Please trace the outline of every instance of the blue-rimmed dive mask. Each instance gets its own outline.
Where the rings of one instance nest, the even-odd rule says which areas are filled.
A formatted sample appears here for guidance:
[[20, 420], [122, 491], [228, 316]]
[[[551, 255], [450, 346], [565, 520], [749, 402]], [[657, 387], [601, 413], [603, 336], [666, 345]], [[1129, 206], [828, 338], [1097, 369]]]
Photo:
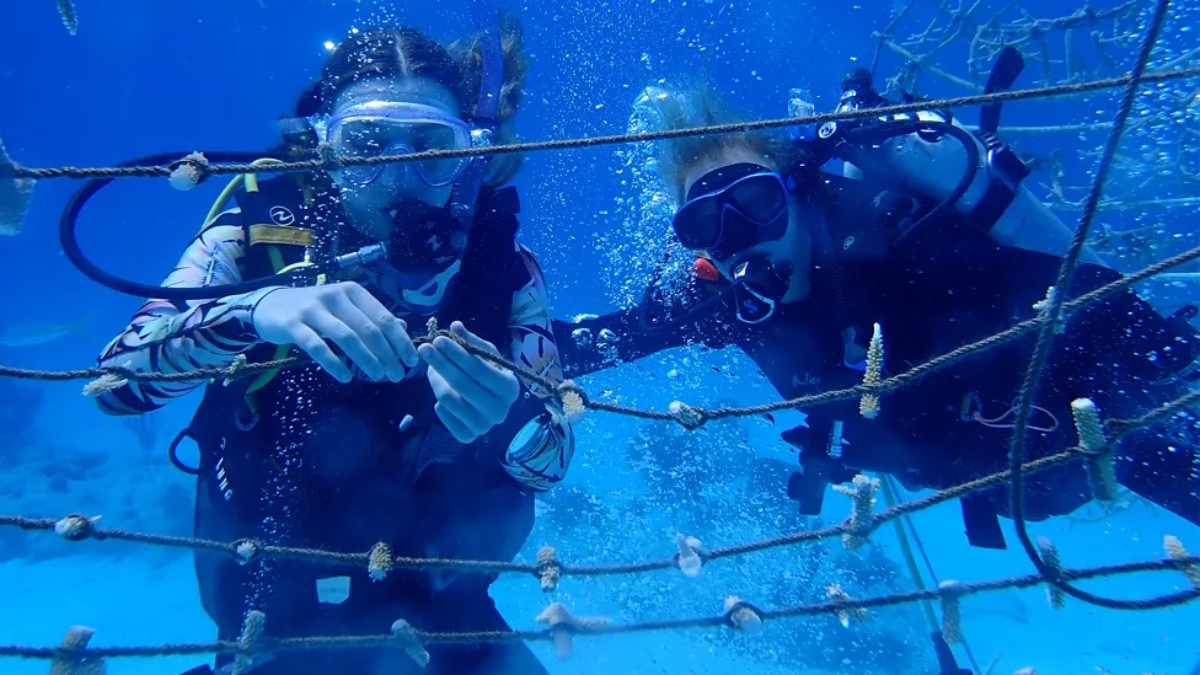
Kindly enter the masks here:
[[[402, 102], [373, 100], [349, 105], [314, 123], [325, 142], [329, 144], [337, 155], [348, 158], [367, 158], [429, 151], [462, 149], [484, 144], [486, 134], [437, 106], [414, 102]], [[457, 157], [372, 165], [343, 166], [332, 175], [340, 187], [365, 188], [376, 183], [389, 169], [393, 169], [397, 184], [412, 184], [409, 173], [414, 173], [427, 187], [440, 188], [452, 185], [462, 177], [476, 157]]]
[[690, 249], [704, 251], [715, 260], [722, 262], [755, 246], [782, 238], [787, 233], [789, 214], [788, 191], [780, 174], [756, 164], [740, 163], [719, 168], [704, 175], [690, 188], [685, 202], [674, 216], [672, 224], [680, 243]]

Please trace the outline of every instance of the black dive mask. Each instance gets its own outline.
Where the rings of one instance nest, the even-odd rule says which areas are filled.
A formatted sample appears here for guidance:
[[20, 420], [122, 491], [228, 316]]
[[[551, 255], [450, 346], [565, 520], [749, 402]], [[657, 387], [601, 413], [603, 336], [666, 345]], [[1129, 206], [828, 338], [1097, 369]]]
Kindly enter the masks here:
[[786, 295], [794, 268], [790, 262], [782, 261], [772, 263], [764, 256], [740, 263], [732, 270], [733, 282], [732, 290], [738, 319], [745, 323], [754, 325], [772, 317], [782, 299]]
[[432, 274], [440, 273], [462, 256], [466, 245], [467, 231], [462, 221], [454, 216], [448, 208], [432, 206], [416, 199], [390, 208], [388, 214], [394, 225], [387, 242], [388, 261], [402, 272]]

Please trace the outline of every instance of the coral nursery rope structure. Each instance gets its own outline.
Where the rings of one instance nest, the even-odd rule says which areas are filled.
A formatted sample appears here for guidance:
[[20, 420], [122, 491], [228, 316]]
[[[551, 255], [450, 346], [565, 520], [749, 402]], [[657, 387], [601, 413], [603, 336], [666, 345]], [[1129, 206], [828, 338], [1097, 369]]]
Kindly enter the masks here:
[[[1129, 86], [1133, 79], [1131, 75], [1082, 82], [900, 104], [876, 108], [706, 126], [580, 138], [539, 141], [447, 150], [438, 150], [368, 157], [346, 157], [333, 154], [329, 146], [321, 146], [315, 159], [270, 164], [270, 173], [292, 173], [334, 169], [347, 166], [372, 165], [505, 154], [552, 151], [664, 140], [683, 137], [735, 133], [865, 119], [968, 106], [1078, 94]], [[87, 167], [30, 168], [17, 165], [13, 169], [14, 177], [41, 180], [49, 179], [136, 178], [170, 177], [173, 185], [181, 189], [193, 187], [212, 175], [263, 173], [263, 167], [237, 163], [209, 163], [201, 153], [194, 153], [166, 166]], [[1145, 73], [1137, 79], [1141, 83], [1165, 82], [1200, 76], [1200, 66]]]
[[[872, 531], [887, 522], [977, 490], [1010, 484], [1014, 522], [1023, 547], [1037, 571], [1027, 576], [968, 583], [946, 581], [933, 589], [862, 599], [852, 598], [834, 584], [827, 589], [830, 602], [766, 610], [732, 595], [725, 598], [720, 615], [618, 625], [603, 619], [572, 616], [561, 603], [552, 603], [536, 618], [546, 629], [480, 633], [425, 633], [398, 619], [388, 635], [275, 639], [262, 634], [268, 617], [254, 610], [248, 614], [241, 640], [142, 647], [89, 648], [92, 628], [72, 627], [59, 647], [0, 646], [0, 656], [53, 660], [55, 673], [92, 673], [103, 658], [222, 653], [237, 654], [236, 673], [255, 655], [284, 650], [391, 646], [404, 649], [420, 665], [429, 661], [423, 645], [517, 640], [552, 641], [561, 657], [570, 656], [573, 636], [726, 626], [747, 633], [757, 632], [767, 620], [835, 613], [845, 626], [869, 609], [923, 601], [940, 601], [943, 611], [942, 633], [950, 643], [961, 637], [959, 600], [964, 596], [1002, 589], [1047, 585], [1050, 604], [1060, 608], [1069, 596], [1090, 604], [1121, 610], [1152, 610], [1200, 599], [1200, 557], [1189, 554], [1180, 540], [1168, 534], [1162, 542], [1167, 556], [1158, 560], [1084, 569], [1065, 568], [1052, 541], [1030, 539], [1024, 518], [1023, 479], [1027, 474], [1070, 462], [1085, 461], [1096, 500], [1111, 499], [1116, 489], [1112, 471], [1113, 451], [1124, 436], [1200, 403], [1200, 391], [1191, 392], [1132, 419], [1102, 421], [1089, 398], [1072, 401], [1079, 444], [1052, 455], [1026, 461], [1025, 444], [1036, 389], [1058, 327], [1080, 309], [1175, 267], [1200, 259], [1200, 246], [1158, 262], [1074, 299], [1064, 295], [1092, 226], [1111, 167], [1141, 85], [1200, 76], [1200, 67], [1146, 70], [1166, 18], [1170, 0], [1157, 0], [1132, 71], [1121, 77], [819, 115], [636, 134], [545, 141], [449, 151], [432, 151], [367, 159], [337, 157], [323, 146], [315, 158], [272, 165], [271, 173], [314, 171], [354, 164], [416, 161], [436, 158], [558, 150], [839, 121], [1123, 88], [1122, 97], [1076, 231], [1055, 283], [1033, 318], [890, 377], [882, 377], [884, 337], [876, 325], [863, 384], [763, 405], [706, 409], [677, 401], [666, 411], [642, 410], [592, 398], [574, 382], [554, 383], [512, 362], [477, 349], [430, 322], [418, 345], [442, 335], [458, 340], [467, 350], [529, 381], [554, 390], [573, 422], [590, 410], [672, 422], [694, 431], [710, 420], [811, 407], [857, 397], [862, 415], [873, 418], [887, 395], [948, 366], [1030, 333], [1037, 337], [1024, 378], [1011, 440], [1010, 468], [876, 513], [874, 509], [878, 480], [861, 475], [838, 490], [851, 501], [850, 517], [837, 526], [711, 549], [680, 533], [671, 557], [626, 564], [575, 566], [561, 562], [552, 546], [540, 549], [536, 563], [396, 557], [382, 541], [366, 552], [338, 552], [280, 546], [253, 540], [221, 542], [99, 528], [96, 518], [75, 514], [57, 520], [0, 515], [0, 526], [54, 532], [68, 540], [119, 540], [226, 554], [249, 566], [267, 558], [301, 558], [336, 566], [359, 567], [378, 580], [395, 570], [442, 568], [489, 573], [521, 573], [537, 578], [543, 591], [554, 592], [563, 577], [629, 574], [676, 568], [688, 576], [697, 576], [706, 563], [774, 548], [840, 537], [848, 549], [863, 546]], [[117, 367], [53, 372], [0, 366], [0, 377], [50, 381], [91, 379], [83, 391], [90, 396], [130, 381], [230, 380], [263, 371], [309, 364], [307, 357], [296, 356], [260, 363], [235, 362], [232, 366], [180, 373], [139, 372]], [[261, 166], [210, 163], [197, 152], [166, 166], [32, 169], [15, 165], [7, 167], [8, 176], [27, 179], [143, 177], [169, 177], [175, 187], [188, 190], [212, 175], [262, 172]], [[1181, 590], [1153, 598], [1125, 600], [1105, 598], [1076, 588], [1073, 582], [1148, 571], [1182, 571]], [[72, 33], [77, 24], [72, 3], [65, 0], [58, 4]]]

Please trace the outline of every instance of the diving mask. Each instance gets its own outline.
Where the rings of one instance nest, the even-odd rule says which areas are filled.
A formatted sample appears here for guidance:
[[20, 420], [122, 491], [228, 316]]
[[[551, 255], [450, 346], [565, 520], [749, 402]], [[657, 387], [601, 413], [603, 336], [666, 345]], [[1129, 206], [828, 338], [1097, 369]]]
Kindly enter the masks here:
[[[483, 143], [483, 133], [437, 106], [411, 102], [369, 101], [348, 106], [319, 122], [319, 132], [338, 156], [350, 158], [372, 158], [429, 151], [464, 149]], [[476, 158], [470, 157], [429, 159], [395, 164], [402, 170], [413, 169], [422, 182], [433, 188], [445, 187], [458, 181]], [[363, 188], [376, 182], [390, 164], [381, 163], [376, 165], [362, 164], [341, 167], [336, 178], [341, 185]]]
[[780, 239], [787, 231], [789, 216], [788, 190], [779, 174], [759, 165], [747, 162], [723, 167], [702, 176], [689, 190], [687, 200], [673, 218], [673, 228], [681, 244], [690, 249], [706, 251], [714, 260], [722, 261], [760, 244]]

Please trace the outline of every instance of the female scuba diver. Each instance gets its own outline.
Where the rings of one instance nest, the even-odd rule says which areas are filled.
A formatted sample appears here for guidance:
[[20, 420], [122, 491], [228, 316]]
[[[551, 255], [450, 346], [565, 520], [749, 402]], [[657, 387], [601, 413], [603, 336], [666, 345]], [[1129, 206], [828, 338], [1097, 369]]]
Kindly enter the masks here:
[[[666, 261], [638, 307], [556, 323], [566, 378], [581, 375], [680, 345], [743, 349], [784, 399], [861, 384], [867, 347], [877, 323], [884, 338], [887, 372], [898, 373], [1032, 317], [1053, 283], [1072, 233], [1019, 182], [1029, 171], [995, 135], [999, 110], [987, 108], [976, 135], [938, 113], [826, 124], [817, 133], [710, 135], [663, 140], [658, 150], [660, 177], [677, 205], [669, 256], [692, 251], [691, 266]], [[867, 420], [854, 400], [805, 409], [806, 423], [781, 435], [799, 454], [786, 490], [804, 514], [819, 515], [827, 486], [868, 470], [892, 474], [908, 489], [943, 489], [1007, 468], [1012, 409], [1032, 347], [1033, 336], [994, 347], [884, 397], [878, 416]], [[1056, 338], [1031, 421], [1029, 460], [1075, 445], [1070, 402], [1088, 396], [1108, 418], [1134, 417], [1185, 392], [1200, 344], [1183, 311], [1164, 318], [1133, 292], [1122, 292], [1074, 314]], [[1195, 417], [1183, 412], [1159, 426], [1126, 436], [1115, 456], [1116, 477], [1123, 486], [1195, 523], [1200, 523], [1200, 468]], [[1086, 469], [1076, 463], [1028, 476], [1024, 509], [1032, 521], [1069, 513], [1091, 499]], [[669, 130], [739, 121], [707, 90], [676, 91], [648, 88], [642, 100]], [[1006, 548], [998, 516], [1010, 514], [1009, 492], [1002, 485], [961, 499], [966, 536], [977, 547]], [[1067, 292], [1074, 297], [1122, 277], [1087, 251]], [[844, 82], [841, 108], [874, 108], [887, 103], [871, 87], [869, 74], [858, 70]]]
[[[252, 363], [303, 350], [314, 364], [210, 385], [185, 435], [201, 449], [198, 468], [186, 467], [171, 448], [175, 464], [198, 475], [194, 533], [201, 539], [243, 542], [244, 559], [198, 551], [195, 565], [202, 601], [222, 640], [237, 640], [251, 609], [265, 613], [265, 636], [386, 635], [400, 619], [422, 632], [509, 631], [488, 594], [493, 574], [468, 570], [393, 570], [285, 559], [252, 560], [255, 542], [362, 554], [382, 542], [394, 556], [511, 561], [523, 546], [534, 522], [534, 495], [562, 481], [574, 452], [574, 435], [552, 393], [527, 386], [443, 336], [416, 349], [408, 331], [433, 316], [463, 341], [513, 360], [553, 380], [562, 379], [542, 274], [532, 253], [515, 242], [519, 206], [514, 187], [501, 187], [518, 169], [514, 162], [468, 158], [347, 167], [315, 174], [246, 178], [236, 206], [209, 218], [164, 284], [164, 298], [177, 289], [212, 288], [209, 300], [148, 300], [100, 358], [100, 363], [168, 373], [232, 364], [244, 354]], [[526, 69], [519, 26], [507, 21], [469, 44], [444, 47], [411, 27], [355, 32], [330, 55], [320, 80], [307, 92], [283, 130], [292, 147], [326, 144], [340, 156], [363, 157], [472, 146], [490, 135], [509, 137]], [[547, 672], [525, 643], [508, 641], [467, 645], [429, 644], [425, 669], [399, 647], [281, 652], [238, 664], [230, 654], [193, 671], [294, 675], [436, 673], [505, 675]], [[311, 286], [270, 285], [245, 294], [222, 294], [222, 287], [279, 274], [319, 255], [375, 250], [382, 243], [387, 257], [342, 267], [348, 274]], [[147, 413], [194, 389], [195, 383], [128, 383], [99, 397], [100, 408], [113, 415]]]

